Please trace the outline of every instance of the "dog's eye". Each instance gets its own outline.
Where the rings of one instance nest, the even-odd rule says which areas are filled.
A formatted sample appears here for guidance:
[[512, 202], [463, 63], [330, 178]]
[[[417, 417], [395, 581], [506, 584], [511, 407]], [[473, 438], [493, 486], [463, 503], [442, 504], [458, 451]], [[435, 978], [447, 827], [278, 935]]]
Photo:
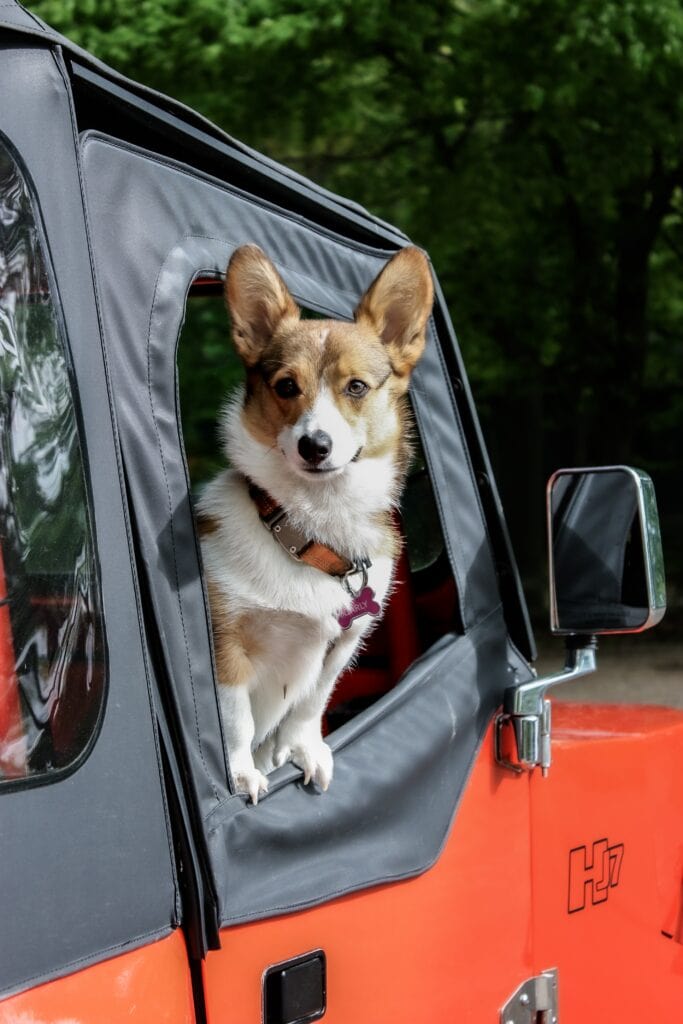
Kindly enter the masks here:
[[353, 397], [361, 397], [366, 394], [370, 387], [362, 381], [357, 379], [353, 379], [348, 384], [346, 388], [346, 393]]
[[296, 382], [292, 377], [285, 377], [280, 379], [274, 384], [274, 389], [280, 398], [292, 398], [299, 395], [300, 391]]

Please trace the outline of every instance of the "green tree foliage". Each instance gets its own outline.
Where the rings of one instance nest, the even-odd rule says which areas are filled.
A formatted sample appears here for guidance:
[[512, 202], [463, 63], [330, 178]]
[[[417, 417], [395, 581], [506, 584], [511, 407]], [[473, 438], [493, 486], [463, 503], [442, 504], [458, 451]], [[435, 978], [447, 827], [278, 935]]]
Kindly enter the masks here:
[[[397, 223], [430, 251], [457, 324], [524, 562], [543, 565], [540, 514], [543, 474], [561, 462], [629, 461], [652, 469], [663, 505], [675, 510], [681, 462], [676, 436], [683, 422], [683, 300], [679, 283], [683, 248], [683, 8], [678, 0], [293, 0], [97, 0], [35, 0], [30, 9], [123, 72], [174, 95], [206, 114], [228, 131]], [[682, 521], [673, 510], [666, 515], [669, 561], [683, 562]]]

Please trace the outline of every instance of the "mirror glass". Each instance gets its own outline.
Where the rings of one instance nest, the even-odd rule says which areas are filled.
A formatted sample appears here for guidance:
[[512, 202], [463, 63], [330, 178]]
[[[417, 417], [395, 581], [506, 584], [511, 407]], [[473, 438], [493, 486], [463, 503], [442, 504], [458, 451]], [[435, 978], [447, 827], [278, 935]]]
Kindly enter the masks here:
[[619, 466], [560, 471], [552, 476], [548, 486], [548, 520], [550, 547], [551, 627], [553, 632], [591, 634], [638, 632], [655, 625], [663, 616], [666, 605], [663, 559], [654, 488], [648, 475], [629, 467]]

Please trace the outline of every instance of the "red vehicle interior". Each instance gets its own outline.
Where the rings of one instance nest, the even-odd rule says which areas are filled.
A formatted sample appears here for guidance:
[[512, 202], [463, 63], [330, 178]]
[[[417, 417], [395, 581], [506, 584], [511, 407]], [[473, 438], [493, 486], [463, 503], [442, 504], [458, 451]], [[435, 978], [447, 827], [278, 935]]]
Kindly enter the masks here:
[[456, 618], [456, 593], [452, 576], [448, 575], [427, 589], [420, 588], [420, 574], [411, 574], [405, 547], [397, 567], [395, 588], [381, 621], [370, 637], [366, 648], [354, 667], [342, 675], [335, 689], [328, 711], [328, 726], [333, 727], [341, 724], [345, 719], [362, 710], [394, 686], [408, 667], [440, 636], [453, 629]]
[[9, 603], [2, 553], [0, 549], [0, 778], [12, 778], [23, 777], [26, 773], [26, 747], [17, 682]]

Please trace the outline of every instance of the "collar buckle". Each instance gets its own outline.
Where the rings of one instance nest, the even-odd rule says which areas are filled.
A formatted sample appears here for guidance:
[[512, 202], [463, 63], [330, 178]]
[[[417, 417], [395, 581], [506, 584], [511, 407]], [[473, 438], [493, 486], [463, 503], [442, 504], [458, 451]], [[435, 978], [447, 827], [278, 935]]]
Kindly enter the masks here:
[[301, 560], [300, 553], [307, 545], [307, 540], [302, 536], [301, 532], [291, 525], [285, 512], [281, 509], [277, 509], [268, 516], [262, 517], [262, 522], [280, 545], [289, 555], [297, 561]]

